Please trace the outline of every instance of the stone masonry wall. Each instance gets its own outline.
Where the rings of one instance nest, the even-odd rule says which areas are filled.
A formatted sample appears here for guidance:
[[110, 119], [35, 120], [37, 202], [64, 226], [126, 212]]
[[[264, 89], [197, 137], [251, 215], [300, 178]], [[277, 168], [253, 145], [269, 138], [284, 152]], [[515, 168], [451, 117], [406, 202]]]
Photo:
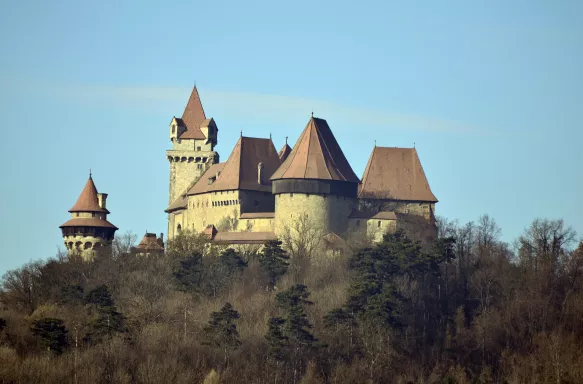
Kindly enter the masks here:
[[326, 234], [330, 232], [334, 232], [340, 235], [344, 233], [348, 230], [348, 217], [350, 213], [356, 206], [356, 199], [343, 197], [332, 195], [319, 195], [299, 193], [276, 194], [275, 203], [275, 228], [276, 234], [280, 234], [286, 226], [291, 227], [296, 220], [302, 215], [308, 215], [309, 221], [322, 224], [322, 231]]

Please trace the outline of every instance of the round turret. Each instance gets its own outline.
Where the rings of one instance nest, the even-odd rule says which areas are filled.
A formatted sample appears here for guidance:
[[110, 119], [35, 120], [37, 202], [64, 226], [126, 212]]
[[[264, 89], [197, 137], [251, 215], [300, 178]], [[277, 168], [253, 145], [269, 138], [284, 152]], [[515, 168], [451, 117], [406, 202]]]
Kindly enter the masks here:
[[109, 212], [106, 208], [106, 202], [107, 194], [97, 192], [91, 174], [75, 205], [69, 210], [72, 218], [60, 226], [66, 247], [70, 253], [78, 253], [86, 260], [92, 260], [96, 252], [102, 248], [111, 245], [117, 228], [106, 219]]
[[280, 167], [271, 177], [275, 199], [275, 220], [276, 234], [280, 235], [290, 228], [296, 228], [307, 225], [311, 227], [316, 227], [325, 235], [331, 232], [341, 234], [347, 231], [348, 216], [356, 206], [359, 179], [354, 173], [325, 120], [312, 117], [305, 128], [293, 149]]

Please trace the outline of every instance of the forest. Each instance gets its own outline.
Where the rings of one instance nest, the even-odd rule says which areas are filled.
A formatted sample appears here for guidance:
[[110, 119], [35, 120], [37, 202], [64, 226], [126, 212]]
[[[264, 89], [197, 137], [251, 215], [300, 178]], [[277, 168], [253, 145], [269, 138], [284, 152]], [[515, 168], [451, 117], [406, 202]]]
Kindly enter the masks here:
[[513, 243], [502, 242], [500, 229], [493, 218], [486, 215], [466, 224], [438, 218], [438, 239], [428, 245], [409, 240], [404, 232], [387, 234], [381, 243], [350, 243], [346, 251], [329, 256], [317, 248], [272, 241], [260, 247], [232, 248], [210, 244], [204, 236], [186, 231], [168, 242], [165, 255], [144, 257], [129, 251], [138, 238], [130, 232], [117, 236], [113, 246], [88, 263], [75, 255], [59, 254], [6, 272], [0, 282], [0, 383], [331, 383], [583, 383], [583, 244], [575, 231], [561, 220], [535, 219]]

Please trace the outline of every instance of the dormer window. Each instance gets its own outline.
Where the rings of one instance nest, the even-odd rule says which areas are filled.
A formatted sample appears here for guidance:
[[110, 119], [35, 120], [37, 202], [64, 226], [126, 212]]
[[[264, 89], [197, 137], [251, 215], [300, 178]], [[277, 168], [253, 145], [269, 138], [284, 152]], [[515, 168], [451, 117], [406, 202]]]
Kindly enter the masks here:
[[175, 134], [176, 132], [176, 125], [172, 125], [172, 134]]

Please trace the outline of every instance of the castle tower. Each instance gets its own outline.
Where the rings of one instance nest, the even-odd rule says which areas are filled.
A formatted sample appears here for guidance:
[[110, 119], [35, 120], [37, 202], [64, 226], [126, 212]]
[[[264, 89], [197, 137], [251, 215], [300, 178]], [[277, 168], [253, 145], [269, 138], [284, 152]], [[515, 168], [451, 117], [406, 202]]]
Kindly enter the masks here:
[[174, 117], [170, 124], [170, 138], [173, 148], [165, 153], [170, 164], [169, 205], [171, 205], [194, 184], [211, 165], [219, 162], [219, 154], [213, 150], [217, 143], [218, 129], [213, 118], [207, 119], [205, 114], [195, 85], [181, 118]]
[[105, 246], [111, 246], [117, 228], [106, 219], [109, 212], [106, 207], [107, 194], [103, 193], [98, 193], [92, 178], [91, 174], [76, 203], [69, 211], [72, 218], [60, 226], [66, 247], [70, 253], [74, 253], [78, 252], [86, 261], [92, 260], [96, 251]]
[[306, 217], [310, 225], [319, 225], [323, 235], [333, 232], [341, 235], [348, 230], [347, 219], [351, 212], [356, 206], [356, 202], [359, 180], [353, 171], [325, 120], [312, 117], [309, 121], [294, 147], [278, 170], [272, 175], [273, 189], [275, 196], [275, 229], [277, 235], [295, 226], [301, 217]]

